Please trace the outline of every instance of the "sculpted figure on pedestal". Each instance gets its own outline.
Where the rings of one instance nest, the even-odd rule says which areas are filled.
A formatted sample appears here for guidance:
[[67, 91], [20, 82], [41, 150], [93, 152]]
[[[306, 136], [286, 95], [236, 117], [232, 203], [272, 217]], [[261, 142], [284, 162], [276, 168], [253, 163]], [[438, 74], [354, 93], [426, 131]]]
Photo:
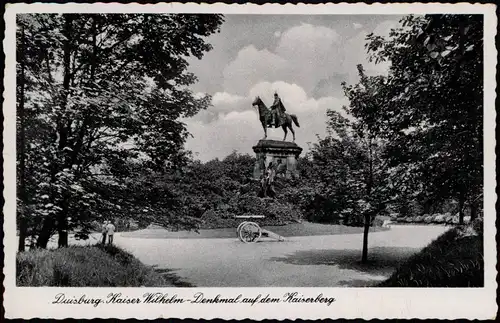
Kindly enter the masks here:
[[276, 173], [275, 167], [271, 161], [268, 166], [265, 170], [262, 175], [261, 182], [259, 197], [269, 197], [273, 198], [275, 195], [274, 187], [273, 186]]
[[273, 105], [271, 106], [271, 110], [266, 106], [259, 96], [256, 97], [251, 106], [257, 106], [260, 121], [264, 130], [264, 139], [268, 138], [267, 137], [267, 128], [273, 126], [277, 127], [281, 126], [284, 132], [284, 136], [283, 141], [285, 141], [287, 136], [288, 130], [289, 128], [293, 135], [293, 141], [295, 141], [295, 132], [293, 128], [292, 123], [299, 127], [300, 127], [297, 116], [293, 114], [288, 114], [277, 93], [275, 93], [275, 99]]

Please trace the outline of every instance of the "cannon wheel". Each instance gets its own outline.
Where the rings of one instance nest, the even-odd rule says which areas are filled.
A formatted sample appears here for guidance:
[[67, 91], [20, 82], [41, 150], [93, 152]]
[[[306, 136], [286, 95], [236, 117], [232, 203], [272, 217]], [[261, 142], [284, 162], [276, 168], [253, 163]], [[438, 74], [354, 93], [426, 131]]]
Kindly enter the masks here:
[[[240, 235], [240, 230], [242, 226], [246, 223], [248, 223], [248, 221], [244, 221], [239, 224], [237, 229], [236, 230], [236, 235], [239, 239]], [[240, 239], [241, 241], [241, 238]]]
[[260, 238], [262, 234], [262, 231], [260, 227], [257, 223], [253, 222], [246, 222], [241, 225], [239, 232], [239, 237], [242, 242], [248, 243], [253, 242], [257, 242]]
[[241, 222], [238, 226], [236, 232], [238, 238], [242, 241], [240, 235], [240, 230], [243, 225], [249, 222], [247, 221], [243, 221], [245, 222]]

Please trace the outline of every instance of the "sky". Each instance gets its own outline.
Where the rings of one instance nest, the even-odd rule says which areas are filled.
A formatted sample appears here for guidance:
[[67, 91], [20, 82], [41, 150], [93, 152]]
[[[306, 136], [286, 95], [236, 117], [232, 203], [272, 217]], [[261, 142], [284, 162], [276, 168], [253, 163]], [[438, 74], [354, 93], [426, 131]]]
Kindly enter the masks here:
[[[369, 75], [386, 74], [389, 65], [369, 63], [364, 45], [366, 34], [373, 33], [386, 37], [391, 29], [397, 27], [400, 16], [380, 15], [226, 15], [220, 32], [205, 38], [214, 48], [200, 60], [194, 58], [189, 60], [189, 71], [198, 76], [198, 82], [191, 87], [195, 93], [206, 93], [212, 95], [212, 106], [191, 118], [184, 120], [192, 137], [186, 143], [186, 148], [192, 151], [196, 159], [206, 161], [216, 158], [222, 159], [234, 151], [253, 155], [252, 147], [265, 136], [256, 111], [250, 103], [259, 95], [268, 107], [272, 104], [274, 91], [278, 93], [288, 113], [297, 114], [301, 128], [296, 128], [296, 143], [307, 151], [310, 144], [317, 141], [317, 136], [324, 137], [326, 133], [326, 113], [327, 109], [338, 110], [348, 104], [340, 85], [342, 81], [352, 84], [358, 81], [356, 65], [362, 63]], [[268, 139], [282, 139], [284, 134], [282, 128], [268, 130]], [[287, 140], [292, 140], [290, 131]]]

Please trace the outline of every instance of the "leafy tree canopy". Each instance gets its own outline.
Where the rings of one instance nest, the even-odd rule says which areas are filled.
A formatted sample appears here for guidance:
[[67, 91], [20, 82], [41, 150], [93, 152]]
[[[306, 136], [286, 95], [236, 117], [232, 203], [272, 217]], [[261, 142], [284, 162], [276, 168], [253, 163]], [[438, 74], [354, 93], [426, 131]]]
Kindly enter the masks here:
[[187, 71], [189, 55], [200, 58], [212, 48], [205, 40], [206, 36], [218, 31], [223, 19], [221, 15], [113, 14], [27, 14], [18, 16], [17, 48], [18, 52], [18, 94], [19, 126], [26, 134], [21, 143], [25, 167], [23, 177], [27, 179], [20, 195], [25, 211], [29, 205], [31, 215], [39, 214], [43, 223], [38, 240], [40, 246], [45, 246], [48, 237], [57, 226], [61, 236], [72, 223], [65, 220], [73, 213], [72, 220], [83, 219], [78, 210], [81, 203], [86, 210], [91, 204], [102, 204], [98, 194], [91, 188], [99, 187], [98, 182], [121, 184], [121, 179], [133, 170], [127, 168], [127, 160], [134, 159], [145, 167], [159, 169], [181, 165], [188, 157], [182, 146], [189, 133], [180, 118], [188, 117], [209, 106], [210, 96], [196, 97], [188, 87], [196, 81], [195, 76]]
[[[362, 67], [358, 67], [361, 81], [356, 85], [344, 86], [346, 94], [351, 101], [352, 113], [379, 136], [390, 139], [387, 154], [392, 166], [405, 167], [413, 178], [414, 187], [423, 195], [433, 199], [457, 198], [462, 205], [467, 201], [474, 205], [479, 201], [482, 189], [483, 135], [482, 111], [483, 107], [483, 23], [481, 15], [429, 15], [425, 16], [409, 16], [402, 19], [400, 28], [391, 31], [389, 38], [385, 39], [375, 35], [368, 35], [366, 46], [372, 60], [390, 62], [391, 66], [387, 77], [369, 77], [364, 74]], [[365, 84], [369, 80], [378, 84], [371, 93], [367, 93]]]

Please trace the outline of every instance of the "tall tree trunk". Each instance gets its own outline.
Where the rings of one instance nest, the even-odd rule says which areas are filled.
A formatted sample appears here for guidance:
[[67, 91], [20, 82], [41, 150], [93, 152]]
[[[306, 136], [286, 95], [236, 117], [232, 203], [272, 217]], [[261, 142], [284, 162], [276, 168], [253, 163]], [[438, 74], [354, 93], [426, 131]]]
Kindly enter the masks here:
[[471, 222], [475, 220], [476, 218], [477, 220], [477, 203], [472, 203], [470, 206], [470, 220]]
[[51, 236], [53, 228], [54, 228], [54, 220], [53, 218], [49, 216], [44, 219], [41, 232], [40, 233], [37, 240], [37, 247], [42, 248], [46, 248], [49, 240]]
[[[42, 228], [38, 236], [36, 246], [40, 248], [46, 248], [49, 240], [53, 232], [54, 227], [55, 223], [55, 220], [53, 216], [46, 216], [43, 220]], [[50, 170], [50, 178], [51, 176], [50, 182], [55, 184], [56, 180], [56, 175], [58, 171], [58, 166], [53, 160]], [[53, 185], [50, 190], [50, 201], [54, 201], [56, 197], [56, 192]]]
[[59, 216], [58, 221], [58, 246], [59, 248], [64, 247], [68, 247], [68, 230], [66, 213], [60, 212], [63, 213]]
[[19, 232], [18, 251], [20, 252], [25, 251], [25, 245], [27, 234], [27, 222], [26, 215], [24, 214], [19, 217]]
[[475, 220], [477, 218], [478, 212], [478, 206], [477, 199], [470, 203], [470, 220], [471, 222]]
[[25, 29], [23, 25], [22, 28], [21, 35], [22, 39], [21, 41], [20, 56], [21, 73], [19, 81], [20, 90], [19, 97], [19, 164], [19, 194], [20, 200], [23, 205], [23, 212], [17, 212], [19, 223], [19, 234], [18, 251], [21, 252], [25, 250], [25, 242], [27, 231], [26, 207], [27, 203], [25, 169], [26, 164], [25, 163], [25, 140], [25, 109], [24, 107], [25, 99]]
[[68, 204], [66, 199], [64, 199], [62, 203], [62, 209], [58, 212], [57, 217], [58, 242], [58, 246], [59, 248], [68, 246], [68, 221], [67, 223], [68, 215]]
[[464, 224], [464, 210], [465, 198], [464, 194], [460, 194], [459, 201], [459, 224], [462, 225]]
[[[365, 211], [364, 220], [363, 244], [362, 255], [362, 263], [366, 263], [368, 260], [368, 238], [369, 230], [371, 223], [371, 219], [372, 215], [370, 211]], [[370, 136], [369, 143], [369, 174], [366, 189], [367, 200], [370, 201], [372, 200], [370, 198], [374, 180], [373, 175], [373, 158], [372, 143], [372, 139]]]
[[[71, 77], [71, 36], [73, 16], [72, 14], [64, 15], [65, 22], [63, 32], [63, 34], [66, 38], [63, 45], [63, 64], [64, 68], [63, 81], [64, 94], [62, 104], [62, 110], [57, 121], [57, 134], [59, 139], [58, 148], [62, 149], [66, 146], [67, 142], [68, 129], [66, 127], [65, 114], [65, 110], [67, 102], [67, 97], [69, 92]], [[56, 220], [53, 216], [48, 216], [43, 220], [42, 228], [37, 240], [37, 247], [46, 248], [49, 240], [55, 228]], [[67, 234], [58, 228], [64, 226], [65, 220], [61, 220], [62, 224], [59, 223], [60, 218], [57, 218], [59, 239], [59, 244], [67, 245]], [[53, 161], [51, 172], [51, 183], [55, 183], [56, 179], [56, 175], [59, 170], [59, 167], [65, 164]], [[49, 62], [48, 53], [46, 56], [47, 68], [49, 72], [49, 81], [52, 81], [50, 70], [50, 62]], [[55, 200], [55, 193], [51, 192], [51, 200]]]
[[368, 260], [368, 236], [369, 232], [370, 224], [371, 217], [369, 213], [364, 215], [364, 225], [363, 240], [362, 259], [362, 263], [366, 263]]
[[[69, 94], [72, 76], [71, 65], [71, 45], [72, 37], [71, 37], [73, 17], [72, 15], [66, 15], [63, 34], [66, 38], [63, 47], [63, 64], [64, 68], [63, 87], [65, 92], [64, 96], [65, 98], [63, 103], [64, 109], [67, 103], [67, 98]], [[62, 210], [58, 213], [57, 220], [58, 242], [58, 247], [64, 247], [68, 246], [68, 233], [67, 212], [65, 211], [68, 207], [63, 206]], [[60, 125], [60, 149], [64, 149], [67, 143], [67, 138], [71, 125], [65, 121], [64, 112]]]

